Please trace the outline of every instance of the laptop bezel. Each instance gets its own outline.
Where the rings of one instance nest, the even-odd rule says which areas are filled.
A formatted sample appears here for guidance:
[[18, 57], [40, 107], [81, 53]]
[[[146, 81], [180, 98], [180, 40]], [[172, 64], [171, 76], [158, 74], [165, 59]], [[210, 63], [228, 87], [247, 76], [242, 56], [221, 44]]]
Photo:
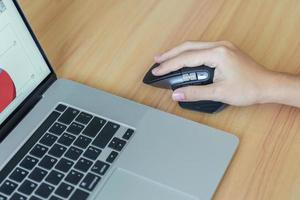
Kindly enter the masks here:
[[37, 39], [26, 18], [17, 0], [13, 0], [13, 2], [19, 13], [23, 21], [31, 35], [42, 56], [51, 72], [49, 74], [28, 96], [25, 99], [0, 125], [0, 142], [2, 142], [5, 138], [11, 131], [23, 118], [34, 106], [42, 97], [42, 94], [52, 85], [55, 80], [57, 80], [57, 77], [46, 55]]

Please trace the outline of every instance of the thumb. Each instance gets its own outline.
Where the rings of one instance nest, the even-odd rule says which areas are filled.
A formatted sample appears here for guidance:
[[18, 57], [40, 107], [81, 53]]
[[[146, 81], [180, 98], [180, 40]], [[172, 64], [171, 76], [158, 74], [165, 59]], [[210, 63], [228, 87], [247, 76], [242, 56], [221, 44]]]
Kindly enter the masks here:
[[173, 92], [172, 97], [174, 101], [190, 101], [209, 100], [217, 100], [219, 99], [217, 95], [216, 94], [216, 88], [217, 88], [216, 84], [210, 84], [212, 85], [198, 86], [192, 86], [184, 87], [177, 89]]

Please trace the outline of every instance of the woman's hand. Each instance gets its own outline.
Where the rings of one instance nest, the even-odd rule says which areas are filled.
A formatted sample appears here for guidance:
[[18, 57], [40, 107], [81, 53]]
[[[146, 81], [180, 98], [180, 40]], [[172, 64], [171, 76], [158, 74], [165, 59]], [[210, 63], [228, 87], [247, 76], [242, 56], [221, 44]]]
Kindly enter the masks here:
[[206, 86], [190, 86], [178, 89], [174, 91], [172, 96], [175, 101], [188, 101], [209, 100], [220, 101], [231, 105], [242, 106], [271, 101], [270, 93], [272, 93], [273, 83], [277, 79], [274, 72], [269, 71], [257, 63], [252, 59], [241, 51], [231, 43], [226, 41], [219, 42], [186, 42], [160, 55], [155, 57], [155, 61], [162, 64], [151, 72], [155, 75], [163, 75], [179, 69], [183, 67], [193, 67], [202, 65], [206, 65], [215, 68], [215, 72], [214, 83]]

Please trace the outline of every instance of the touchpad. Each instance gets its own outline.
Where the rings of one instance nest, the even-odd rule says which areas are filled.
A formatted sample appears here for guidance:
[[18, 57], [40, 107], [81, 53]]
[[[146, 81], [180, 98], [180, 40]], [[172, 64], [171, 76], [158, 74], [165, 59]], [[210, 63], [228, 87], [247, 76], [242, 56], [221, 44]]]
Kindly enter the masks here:
[[97, 199], [122, 200], [122, 199], [139, 200], [155, 200], [162, 199], [183, 200], [195, 200], [195, 198], [189, 195], [166, 186], [141, 176], [135, 174], [131, 172], [121, 169], [117, 169], [109, 179], [102, 190], [97, 196]]

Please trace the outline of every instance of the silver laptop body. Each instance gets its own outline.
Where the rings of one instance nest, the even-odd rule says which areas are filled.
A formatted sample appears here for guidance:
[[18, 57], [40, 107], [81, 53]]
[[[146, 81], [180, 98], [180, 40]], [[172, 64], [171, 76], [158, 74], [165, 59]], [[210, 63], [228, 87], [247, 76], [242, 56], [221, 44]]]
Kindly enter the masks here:
[[[16, 96], [0, 114], [1, 131], [0, 135], [3, 139], [0, 145], [0, 199], [9, 199], [13, 197], [21, 197], [41, 199], [50, 199], [56, 197], [60, 199], [147, 200], [198, 200], [211, 199], [227, 168], [238, 145], [238, 140], [234, 135], [151, 108], [69, 80], [57, 79], [36, 39], [33, 34], [16, 2], [9, 0], [0, 0], [0, 69], [10, 74], [15, 86]], [[12, 58], [9, 52], [13, 55], [14, 48], [25, 48], [20, 44], [23, 39], [35, 46], [32, 51], [39, 55], [29, 55], [43, 63], [48, 68], [41, 70], [44, 75], [26, 96], [18, 95], [20, 91], [17, 78], [22, 76], [28, 65], [14, 73], [10, 73], [9, 62], [14, 57], [13, 61], [25, 59], [16, 54]], [[40, 180], [35, 177], [33, 171], [37, 169], [46, 173]], [[13, 18], [12, 22], [3, 23], [5, 12]], [[24, 39], [17, 28], [22, 26], [26, 27]], [[19, 36], [6, 46], [1, 45], [10, 41], [12, 33]], [[61, 147], [61, 155], [53, 150], [55, 145]], [[10, 23], [23, 21], [23, 25], [15, 25]], [[78, 176], [77, 184], [75, 179], [74, 175]], [[11, 106], [14, 109], [7, 113]]]

